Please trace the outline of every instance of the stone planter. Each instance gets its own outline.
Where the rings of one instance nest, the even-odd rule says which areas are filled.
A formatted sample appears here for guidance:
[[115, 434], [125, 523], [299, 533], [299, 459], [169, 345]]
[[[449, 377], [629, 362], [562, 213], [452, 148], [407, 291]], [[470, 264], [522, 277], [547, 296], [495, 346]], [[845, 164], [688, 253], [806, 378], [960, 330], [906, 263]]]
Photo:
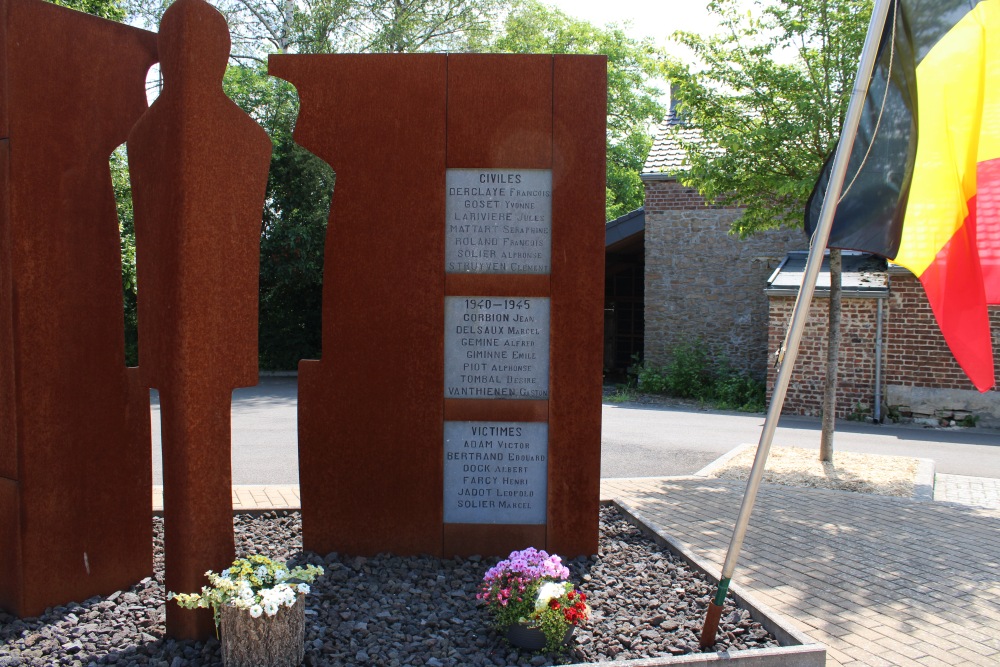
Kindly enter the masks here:
[[223, 664], [227, 667], [294, 667], [302, 662], [304, 655], [304, 595], [299, 594], [293, 607], [282, 606], [274, 616], [264, 614], [254, 619], [248, 611], [230, 606], [221, 609], [220, 636]]
[[[525, 650], [538, 651], [544, 649], [546, 643], [546, 639], [545, 635], [541, 629], [530, 625], [526, 623], [516, 623], [509, 626], [505, 634], [507, 640], [511, 645]], [[574, 633], [575, 627], [570, 625], [563, 640], [563, 644], [567, 643]]]

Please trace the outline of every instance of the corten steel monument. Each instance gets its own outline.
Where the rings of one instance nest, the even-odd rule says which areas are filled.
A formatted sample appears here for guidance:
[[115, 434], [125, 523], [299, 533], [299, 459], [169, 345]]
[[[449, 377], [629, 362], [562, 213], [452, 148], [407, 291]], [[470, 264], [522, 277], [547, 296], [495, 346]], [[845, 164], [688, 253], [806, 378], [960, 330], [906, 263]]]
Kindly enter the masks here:
[[20, 616], [37, 615], [49, 606], [121, 589], [152, 573], [149, 392], [139, 384], [136, 371], [125, 367], [120, 241], [108, 160], [146, 106], [144, 76], [156, 58], [154, 34], [34, 0], [0, 1], [0, 392], [0, 606]]
[[[162, 17], [158, 42], [164, 86], [161, 94], [130, 132], [127, 145], [132, 181], [136, 227], [140, 371], [144, 385], [159, 389], [161, 406], [164, 494], [165, 587], [172, 592], [198, 591], [207, 569], [222, 570], [234, 557], [231, 487], [231, 390], [257, 383], [257, 315], [260, 229], [272, 145], [265, 132], [223, 93], [222, 83], [230, 48], [229, 31], [222, 15], [202, 0], [177, 0]], [[209, 610], [191, 611], [167, 605], [167, 633], [178, 638], [207, 638], [215, 633]]]
[[323, 359], [299, 363], [299, 455], [304, 547], [312, 550], [357, 553], [501, 554], [531, 545], [571, 556], [597, 553], [599, 483], [605, 164], [606, 60], [594, 56], [415, 55], [270, 56], [269, 72], [296, 85], [302, 104], [294, 138], [330, 164], [337, 174], [326, 243], [323, 312]]

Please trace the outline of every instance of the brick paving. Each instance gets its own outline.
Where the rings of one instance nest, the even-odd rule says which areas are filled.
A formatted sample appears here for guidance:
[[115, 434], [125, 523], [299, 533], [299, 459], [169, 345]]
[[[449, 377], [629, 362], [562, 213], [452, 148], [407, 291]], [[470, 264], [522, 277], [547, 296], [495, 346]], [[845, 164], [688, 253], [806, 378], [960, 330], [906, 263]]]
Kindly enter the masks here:
[[[734, 580], [762, 602], [788, 617], [805, 633], [828, 646], [828, 665], [1000, 665], [1000, 511], [949, 503], [926, 502], [844, 492], [764, 485], [759, 493]], [[721, 568], [746, 483], [692, 477], [602, 480], [602, 498], [618, 498], [636, 510], [641, 516], [682, 543], [695, 555]]]
[[935, 476], [934, 500], [962, 503], [962, 504], [995, 509], [1000, 509], [1000, 479], [941, 474]]
[[[232, 497], [234, 512], [245, 512], [266, 511], [274, 509], [300, 509], [301, 505], [298, 485], [242, 485], [233, 487]], [[153, 512], [163, 512], [163, 486], [153, 486]]]

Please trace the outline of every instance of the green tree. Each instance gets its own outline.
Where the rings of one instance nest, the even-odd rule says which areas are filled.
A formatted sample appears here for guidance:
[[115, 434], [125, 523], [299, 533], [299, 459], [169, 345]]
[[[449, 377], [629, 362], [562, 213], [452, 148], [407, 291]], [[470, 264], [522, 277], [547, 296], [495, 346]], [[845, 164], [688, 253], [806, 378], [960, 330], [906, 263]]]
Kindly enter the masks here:
[[259, 336], [260, 365], [266, 369], [294, 369], [301, 358], [318, 358], [321, 354], [322, 281], [325, 241], [330, 198], [334, 185], [334, 175], [330, 166], [293, 142], [292, 130], [299, 106], [294, 87], [282, 80], [267, 76], [264, 65], [229, 67], [223, 84], [227, 94], [267, 131], [274, 143], [261, 234]]
[[136, 366], [138, 362], [137, 297], [135, 232], [131, 190], [125, 146], [119, 146], [112, 154], [109, 161], [118, 217], [122, 264], [122, 280], [124, 311], [125, 361], [128, 366]]
[[507, 0], [298, 0], [217, 0], [216, 5], [227, 17], [233, 40], [233, 57], [238, 61], [256, 60], [264, 63], [267, 53], [308, 53], [315, 54], [345, 52], [405, 52], [454, 50], [470, 39], [488, 32], [496, 12], [502, 12]]
[[650, 128], [663, 119], [665, 110], [660, 102], [662, 94], [654, 82], [662, 74], [663, 54], [650, 39], [638, 40], [628, 37], [619, 26], [598, 27], [586, 21], [576, 19], [555, 8], [533, 0], [523, 0], [515, 5], [506, 18], [501, 31], [484, 42], [470, 41], [470, 48], [479, 51], [522, 53], [601, 54], [608, 57], [607, 195], [606, 219], [612, 219], [643, 205], [643, 187], [639, 176], [652, 142]]
[[[720, 18], [721, 33], [709, 37], [677, 32], [673, 38], [693, 51], [695, 62], [670, 61], [667, 68], [680, 111], [688, 126], [700, 130], [701, 139], [695, 142], [676, 135], [685, 150], [689, 169], [678, 175], [682, 183], [698, 189], [706, 199], [745, 209], [743, 215], [733, 223], [732, 231], [743, 237], [763, 229], [801, 225], [806, 202], [822, 166], [837, 140], [850, 96], [872, 6], [871, 0], [755, 0], [749, 13], [741, 0], [713, 0], [707, 7]], [[840, 253], [831, 251], [830, 337], [821, 459], [831, 461], [836, 382], [836, 355], [840, 340], [839, 325]]]
[[124, 21], [127, 12], [124, 0], [49, 0], [54, 4], [73, 9], [114, 21]]

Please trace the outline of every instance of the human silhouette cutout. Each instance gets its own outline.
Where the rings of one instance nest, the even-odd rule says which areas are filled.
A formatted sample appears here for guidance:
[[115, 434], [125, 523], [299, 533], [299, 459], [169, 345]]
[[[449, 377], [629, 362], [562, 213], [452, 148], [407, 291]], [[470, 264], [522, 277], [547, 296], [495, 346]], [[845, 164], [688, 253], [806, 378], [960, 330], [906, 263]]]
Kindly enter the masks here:
[[[222, 84], [231, 44], [224, 16], [202, 0], [178, 0], [163, 14], [158, 41], [163, 83], [162, 93], [134, 126], [127, 141], [136, 229], [140, 372], [146, 385], [160, 390], [164, 491], [166, 590], [191, 593], [205, 584], [204, 571], [225, 569], [234, 557], [231, 488], [230, 406], [232, 389], [257, 384], [257, 315], [260, 230], [271, 148], [266, 132], [224, 95]], [[211, 614], [167, 605], [167, 634], [174, 637], [203, 639], [215, 634]]]

